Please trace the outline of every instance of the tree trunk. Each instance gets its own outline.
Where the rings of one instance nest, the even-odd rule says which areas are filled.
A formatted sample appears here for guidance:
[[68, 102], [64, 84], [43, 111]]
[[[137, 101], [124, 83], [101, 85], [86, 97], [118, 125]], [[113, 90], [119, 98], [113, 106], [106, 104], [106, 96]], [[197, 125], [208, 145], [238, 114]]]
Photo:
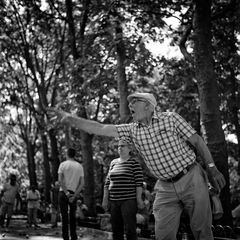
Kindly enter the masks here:
[[84, 161], [83, 160], [84, 174], [85, 185], [84, 192], [84, 201], [88, 208], [89, 213], [92, 217], [96, 215], [95, 190], [95, 182], [94, 169], [94, 165], [92, 147], [92, 140], [93, 136], [81, 131], [81, 140], [82, 154]]
[[115, 29], [116, 35], [115, 39], [116, 43], [117, 63], [117, 75], [118, 87], [120, 98], [120, 104], [119, 110], [120, 116], [120, 120], [122, 123], [127, 121], [129, 117], [129, 111], [127, 98], [128, 92], [127, 88], [128, 89], [125, 71], [125, 48], [122, 33], [122, 29], [121, 25], [119, 21], [117, 21], [116, 24]]
[[53, 183], [58, 180], [58, 168], [60, 163], [59, 158], [59, 153], [58, 149], [56, 136], [53, 129], [49, 131], [49, 135], [51, 147], [51, 161], [52, 169], [51, 173], [52, 177], [52, 181]]
[[[240, 175], [240, 123], [238, 115], [239, 109], [239, 105], [238, 101], [239, 97], [239, 92], [237, 80], [236, 81], [237, 72], [235, 72], [234, 64], [232, 64], [232, 56], [237, 56], [238, 54], [237, 53], [235, 31], [237, 27], [237, 23], [236, 18], [233, 18], [230, 28], [229, 35], [229, 39], [230, 55], [228, 61], [228, 68], [230, 72], [230, 76], [229, 76], [231, 84], [231, 95], [229, 104], [230, 106], [230, 115], [235, 128], [235, 132], [237, 139], [238, 144], [237, 149], [238, 172], [238, 175]], [[232, 15], [236, 15], [234, 12], [237, 7], [238, 7], [236, 3], [234, 5], [234, 11], [231, 11]], [[240, 3], [239, 6], [240, 8]]]
[[47, 136], [43, 133], [41, 134], [42, 146], [42, 151], [44, 167], [44, 193], [45, 201], [49, 203], [50, 203], [50, 192], [52, 179], [51, 178], [50, 168], [48, 155], [48, 151]]
[[238, 91], [238, 87], [236, 81], [235, 73], [234, 69], [230, 66], [229, 66], [231, 74], [230, 76], [231, 84], [231, 110], [232, 114], [231, 115], [232, 121], [235, 127], [235, 132], [237, 139], [238, 144], [237, 148], [237, 152], [238, 170], [238, 175], [240, 175], [240, 127], [238, 114], [239, 110], [238, 103], [238, 98], [236, 92], [240, 92]]
[[38, 186], [37, 182], [36, 171], [35, 163], [34, 152], [34, 146], [28, 138], [27, 141], [27, 155], [28, 167], [29, 177], [30, 185], [33, 185]]
[[216, 76], [214, 72], [213, 58], [212, 54], [211, 43], [211, 1], [195, 0], [195, 8], [193, 24], [194, 30], [194, 52], [196, 75], [198, 83], [200, 103], [200, 112], [203, 136], [213, 156], [216, 166], [223, 174], [226, 180], [226, 185], [222, 191], [220, 197], [222, 202], [224, 213], [223, 218], [218, 222], [224, 225], [232, 225], [229, 185], [228, 158], [226, 144], [223, 129], [222, 131], [221, 118], [219, 108], [219, 100], [217, 86]]
[[[96, 215], [95, 200], [95, 195], [94, 172], [94, 164], [92, 156], [92, 136], [85, 132], [80, 131], [81, 139], [81, 147], [83, 159], [83, 163], [85, 179], [84, 198], [85, 203], [88, 207], [90, 215], [94, 216]], [[69, 32], [71, 43], [71, 50], [74, 60], [77, 61], [80, 57], [77, 51], [74, 21], [72, 11], [72, 0], [66, 0], [67, 16], [68, 23], [69, 27]], [[84, 4], [85, 9], [84, 10], [84, 14], [83, 21], [81, 25], [81, 30], [80, 30], [82, 42], [83, 41], [86, 24], [85, 24], [88, 18], [88, 11], [89, 3], [87, 0]], [[79, 110], [79, 117], [86, 117], [87, 116], [85, 107]], [[74, 81], [79, 85], [79, 81], [78, 76], [80, 76], [81, 70], [80, 68], [75, 77]], [[79, 105], [84, 105], [82, 99]], [[79, 43], [82, 47], [83, 42]], [[81, 100], [83, 97], [78, 96]]]

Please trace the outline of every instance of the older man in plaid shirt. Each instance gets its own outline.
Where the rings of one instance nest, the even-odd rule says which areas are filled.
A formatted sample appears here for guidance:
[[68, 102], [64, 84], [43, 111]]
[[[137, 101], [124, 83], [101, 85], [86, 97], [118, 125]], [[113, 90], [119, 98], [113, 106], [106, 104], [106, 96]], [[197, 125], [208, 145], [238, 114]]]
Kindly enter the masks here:
[[157, 103], [155, 97], [149, 93], [134, 93], [128, 96], [129, 106], [134, 122], [127, 124], [114, 125], [110, 124], [102, 124], [98, 122], [77, 117], [62, 111], [54, 110], [48, 110], [53, 121], [70, 124], [72, 126], [83, 130], [89, 133], [94, 134], [113, 137], [128, 137], [132, 141], [148, 167], [158, 180], [155, 187], [157, 193], [155, 199], [153, 209], [155, 220], [155, 234], [157, 240], [175, 240], [180, 222], [180, 215], [184, 209], [188, 214], [190, 219], [190, 225], [195, 239], [213, 239], [213, 235], [211, 230], [212, 216], [207, 183], [207, 178], [205, 173], [196, 161], [196, 157], [191, 145], [199, 152], [205, 164], [210, 175], [212, 175], [213, 184], [219, 191], [225, 186], [225, 180], [222, 174], [218, 170], [215, 165], [209, 150], [202, 138], [196, 132], [183, 118], [176, 113], [172, 112], [159, 112], [155, 111]]

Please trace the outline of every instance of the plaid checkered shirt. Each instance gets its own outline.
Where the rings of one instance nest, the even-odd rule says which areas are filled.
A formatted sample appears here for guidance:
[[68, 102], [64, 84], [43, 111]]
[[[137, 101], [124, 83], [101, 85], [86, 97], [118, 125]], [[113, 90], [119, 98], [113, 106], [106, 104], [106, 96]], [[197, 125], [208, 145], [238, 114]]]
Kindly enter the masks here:
[[196, 132], [181, 116], [174, 112], [167, 112], [159, 113], [155, 112], [149, 126], [139, 123], [122, 124], [116, 125], [119, 137], [129, 137], [134, 144], [139, 153], [141, 154], [146, 164], [152, 173], [159, 179], [168, 179], [175, 176], [188, 166], [195, 162], [196, 158], [194, 151], [186, 141]]

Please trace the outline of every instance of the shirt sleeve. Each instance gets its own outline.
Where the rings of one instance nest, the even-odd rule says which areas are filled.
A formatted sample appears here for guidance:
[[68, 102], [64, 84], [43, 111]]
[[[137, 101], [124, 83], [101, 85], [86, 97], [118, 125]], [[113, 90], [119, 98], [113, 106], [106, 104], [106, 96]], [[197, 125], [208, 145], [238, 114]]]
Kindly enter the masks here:
[[172, 113], [171, 117], [175, 128], [175, 131], [186, 141], [194, 134], [196, 133], [196, 130], [192, 128], [190, 124], [183, 118], [178, 114], [176, 113]]
[[108, 173], [105, 180], [104, 188], [108, 189], [109, 185], [110, 185], [110, 170], [113, 168], [114, 164], [114, 160], [112, 160], [109, 167]]
[[63, 169], [63, 164], [60, 164], [58, 170], [58, 174], [62, 173]]
[[7, 184], [4, 184], [2, 191], [5, 192], [7, 189]]
[[132, 124], [121, 124], [119, 125], [115, 125], [117, 129], [119, 138], [125, 137], [126, 138], [130, 141], [132, 141], [132, 137], [131, 128]]
[[30, 197], [30, 191], [27, 191], [27, 195], [26, 198], [29, 199]]
[[135, 159], [133, 159], [133, 170], [135, 181], [137, 187], [141, 187], [143, 184], [143, 174], [141, 166], [139, 162]]
[[37, 189], [36, 191], [37, 195], [36, 193], [37, 197], [37, 199], [40, 200], [41, 196], [39, 191]]
[[82, 164], [80, 164], [80, 176], [83, 177], [84, 177], [84, 170]]

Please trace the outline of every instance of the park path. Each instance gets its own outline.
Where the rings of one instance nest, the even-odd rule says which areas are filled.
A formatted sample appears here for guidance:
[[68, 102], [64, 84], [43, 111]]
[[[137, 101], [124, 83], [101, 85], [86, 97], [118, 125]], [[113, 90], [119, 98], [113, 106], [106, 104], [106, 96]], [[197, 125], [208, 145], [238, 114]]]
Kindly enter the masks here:
[[[0, 229], [0, 239], [3, 240], [22, 240], [26, 239], [35, 240], [62, 240], [61, 235], [61, 228], [60, 223], [57, 228], [52, 229], [50, 225], [48, 224], [39, 224], [39, 228], [35, 229], [31, 228], [32, 229], [26, 228], [26, 224], [22, 225], [19, 221], [18, 225], [12, 224], [12, 227], [11, 227], [7, 229]], [[86, 228], [78, 227], [77, 231], [79, 239], [84, 240], [112, 240], [111, 233], [102, 231], [95, 229]]]
[[[6, 229], [0, 229], [0, 240], [24, 240], [28, 239], [33, 240], [62, 240], [61, 235], [61, 223], [58, 223], [58, 228], [51, 228], [51, 224], [39, 224], [39, 228], [27, 228], [26, 221], [26, 217], [25, 219], [17, 218], [12, 219], [10, 228]], [[78, 238], [80, 240], [112, 240], [112, 233], [104, 231], [98, 229], [83, 227], [78, 226], [77, 230]], [[229, 238], [221, 238], [215, 237], [214, 240], [232, 240]], [[152, 240], [149, 238], [145, 238], [139, 237], [138, 240]], [[234, 239], [240, 240], [240, 235]]]
[[[3, 240], [24, 240], [28, 239], [33, 240], [62, 240], [61, 235], [61, 223], [59, 223], [57, 228], [51, 228], [51, 224], [39, 224], [39, 228], [27, 228], [26, 225], [26, 221], [25, 219], [13, 218], [10, 224], [10, 228], [6, 229], [1, 229], [0, 227], [0, 239]], [[112, 233], [96, 229], [83, 227], [78, 227], [77, 229], [78, 239], [81, 240], [112, 240]], [[139, 240], [148, 240], [150, 239], [144, 238], [139, 238]]]
[[[39, 224], [39, 228], [27, 228], [26, 219], [24, 218], [13, 218], [10, 224], [10, 227], [6, 229], [7, 228], [0, 228], [0, 239], [3, 240], [23, 240], [27, 239], [34, 240], [62, 240], [61, 235], [61, 223], [59, 223], [57, 228], [51, 228], [51, 224]], [[112, 239], [111, 237], [111, 233], [89, 228], [78, 227], [77, 230], [78, 235], [80, 240], [108, 240]]]

